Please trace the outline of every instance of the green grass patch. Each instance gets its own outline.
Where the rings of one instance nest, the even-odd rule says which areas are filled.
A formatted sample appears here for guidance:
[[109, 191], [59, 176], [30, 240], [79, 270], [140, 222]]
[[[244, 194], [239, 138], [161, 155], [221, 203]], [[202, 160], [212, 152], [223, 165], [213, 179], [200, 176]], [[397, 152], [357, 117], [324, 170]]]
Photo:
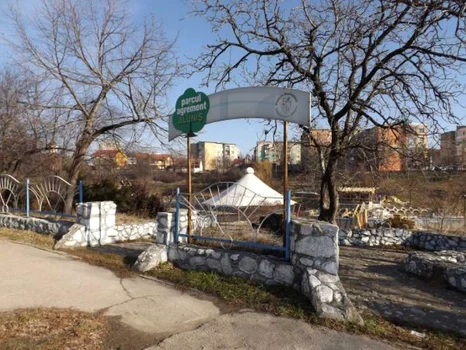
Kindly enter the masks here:
[[210, 272], [194, 271], [195, 270], [186, 271], [173, 266], [171, 263], [166, 263], [153, 270], [146, 273], [157, 278], [169, 281], [179, 286], [197, 290], [217, 297], [233, 306], [244, 308], [250, 308], [279, 315], [300, 318], [306, 314], [312, 314], [312, 310], [310, 304], [306, 298], [301, 294], [292, 289], [284, 287], [267, 287], [263, 285], [253, 283], [237, 277], [228, 277]]

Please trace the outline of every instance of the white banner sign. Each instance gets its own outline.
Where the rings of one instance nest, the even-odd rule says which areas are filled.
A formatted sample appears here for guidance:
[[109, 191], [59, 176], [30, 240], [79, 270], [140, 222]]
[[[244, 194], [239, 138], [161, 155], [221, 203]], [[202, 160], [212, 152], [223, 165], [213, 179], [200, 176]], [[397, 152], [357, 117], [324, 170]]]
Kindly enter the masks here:
[[[273, 87], [246, 87], [241, 88], [226, 90], [210, 95], [209, 94], [210, 107], [207, 117], [206, 124], [227, 120], [246, 118], [252, 118], [273, 119], [286, 121], [303, 125], [310, 126], [310, 93], [305, 91]], [[183, 133], [175, 128], [170, 117], [169, 126], [169, 142]]]

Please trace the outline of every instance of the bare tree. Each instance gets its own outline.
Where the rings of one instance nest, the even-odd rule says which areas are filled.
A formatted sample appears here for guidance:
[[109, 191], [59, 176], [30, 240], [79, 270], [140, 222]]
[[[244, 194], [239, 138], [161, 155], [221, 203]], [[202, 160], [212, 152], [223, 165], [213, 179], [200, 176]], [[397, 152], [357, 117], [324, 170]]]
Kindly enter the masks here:
[[[96, 1], [92, 0], [43, 0], [41, 10], [31, 19], [25, 20], [16, 9], [11, 9], [11, 15], [18, 34], [10, 42], [21, 65], [38, 75], [45, 76], [48, 84], [47, 93], [60, 98], [44, 105], [28, 104], [28, 108], [40, 108], [58, 110], [61, 117], [55, 122], [59, 129], [73, 130], [74, 150], [67, 172], [69, 181], [75, 186], [89, 146], [100, 137], [117, 132], [123, 128], [132, 128], [142, 123], [146, 125], [159, 137], [163, 131], [160, 122], [164, 116], [165, 94], [178, 72], [179, 67], [173, 52], [173, 42], [167, 41], [161, 27], [152, 20], [147, 20], [140, 24], [131, 20], [129, 13], [121, 1], [115, 0]], [[73, 192], [67, 196], [67, 211], [72, 208]]]
[[369, 126], [391, 127], [416, 120], [431, 127], [441, 120], [456, 121], [452, 107], [463, 90], [459, 77], [466, 61], [464, 0], [447, 1], [439, 0], [418, 1], [414, 0], [391, 1], [379, 0], [336, 0], [283, 2], [279, 0], [201, 0], [194, 3], [194, 14], [205, 17], [218, 35], [217, 42], [210, 44], [195, 63], [199, 70], [207, 72], [205, 83], [216, 82], [218, 87], [228, 83], [236, 71], [245, 72], [257, 84], [297, 87], [311, 91], [315, 103], [312, 120], [327, 123], [332, 133], [320, 188], [320, 219], [334, 222], [338, 206], [338, 198], [335, 176], [340, 161], [347, 151], [357, 130]]
[[57, 130], [55, 121], [59, 118], [56, 113], [60, 111], [45, 110], [38, 108], [27, 108], [26, 105], [35, 105], [42, 100], [44, 94], [40, 91], [46, 91], [48, 87], [43, 85], [40, 77], [36, 77], [24, 71], [8, 68], [0, 72], [0, 171], [15, 175], [33, 175], [51, 164], [41, 159], [52, 151], [57, 152], [64, 149], [68, 142], [61, 142], [59, 146], [54, 140], [60, 141], [60, 137], [67, 140], [64, 130]]
[[18, 106], [16, 102], [24, 89], [25, 83], [16, 73], [9, 71], [2, 71], [0, 77], [0, 172], [14, 173], [18, 163], [24, 159], [24, 150], [35, 148], [35, 140], [26, 132], [26, 123], [22, 115], [20, 106]]

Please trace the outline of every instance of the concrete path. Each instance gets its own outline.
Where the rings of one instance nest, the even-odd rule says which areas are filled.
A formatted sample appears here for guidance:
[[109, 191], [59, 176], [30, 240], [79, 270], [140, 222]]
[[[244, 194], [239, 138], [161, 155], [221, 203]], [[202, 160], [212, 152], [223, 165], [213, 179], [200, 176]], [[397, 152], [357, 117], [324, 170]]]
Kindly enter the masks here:
[[322, 349], [329, 350], [351, 350], [355, 349], [362, 350], [393, 350], [396, 349], [386, 344], [363, 337], [341, 333], [324, 328], [314, 327], [301, 321], [251, 312], [223, 315], [195, 330], [175, 335], [163, 341], [157, 346], [151, 347], [145, 350], [165, 350], [172, 349], [195, 350], [199, 349], [208, 350], [226, 349], [283, 350], [318, 350]]
[[[251, 312], [228, 314], [220, 316], [220, 309], [209, 300], [202, 300], [158, 282], [137, 278], [120, 279], [108, 270], [90, 265], [63, 254], [59, 254], [0, 240], [0, 254], [2, 265], [0, 272], [0, 312], [21, 308], [44, 307], [72, 308], [92, 312], [105, 309], [108, 316], [119, 316], [124, 327], [116, 334], [121, 338], [115, 340], [115, 348], [126, 349], [140, 349], [156, 343], [161, 339], [166, 338], [162, 343], [149, 349], [329, 349], [394, 349], [385, 344], [362, 337], [354, 336], [312, 326], [300, 321]], [[129, 336], [135, 330], [140, 338], [150, 334], [144, 346], [137, 346]]]
[[63, 254], [57, 254], [22, 245], [0, 241], [0, 254], [2, 265], [0, 272], [0, 311], [6, 311], [18, 308], [45, 307], [72, 308], [90, 312], [107, 309], [106, 314], [110, 316], [121, 316], [122, 322], [140, 331], [149, 333], [170, 334], [195, 328], [219, 315], [220, 311], [211, 301], [201, 300], [162, 284], [140, 278], [119, 279], [111, 271], [86, 264]]

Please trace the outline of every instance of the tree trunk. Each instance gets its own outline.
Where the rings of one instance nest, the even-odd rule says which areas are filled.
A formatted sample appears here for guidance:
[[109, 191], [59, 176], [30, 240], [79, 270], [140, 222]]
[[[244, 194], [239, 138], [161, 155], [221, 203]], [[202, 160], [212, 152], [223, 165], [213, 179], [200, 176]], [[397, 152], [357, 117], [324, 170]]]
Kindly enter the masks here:
[[338, 162], [338, 155], [335, 150], [331, 150], [329, 155], [328, 162], [322, 177], [320, 190], [319, 213], [319, 220], [326, 221], [332, 223], [336, 223], [336, 218], [339, 205], [338, 193], [337, 191], [335, 175]]
[[77, 142], [76, 149], [73, 154], [71, 164], [68, 170], [68, 180], [72, 186], [70, 188], [66, 196], [65, 203], [65, 213], [70, 214], [72, 213], [75, 194], [78, 182], [79, 174], [82, 165], [84, 161], [85, 154], [86, 154], [92, 141], [91, 139], [87, 138], [82, 138]]

